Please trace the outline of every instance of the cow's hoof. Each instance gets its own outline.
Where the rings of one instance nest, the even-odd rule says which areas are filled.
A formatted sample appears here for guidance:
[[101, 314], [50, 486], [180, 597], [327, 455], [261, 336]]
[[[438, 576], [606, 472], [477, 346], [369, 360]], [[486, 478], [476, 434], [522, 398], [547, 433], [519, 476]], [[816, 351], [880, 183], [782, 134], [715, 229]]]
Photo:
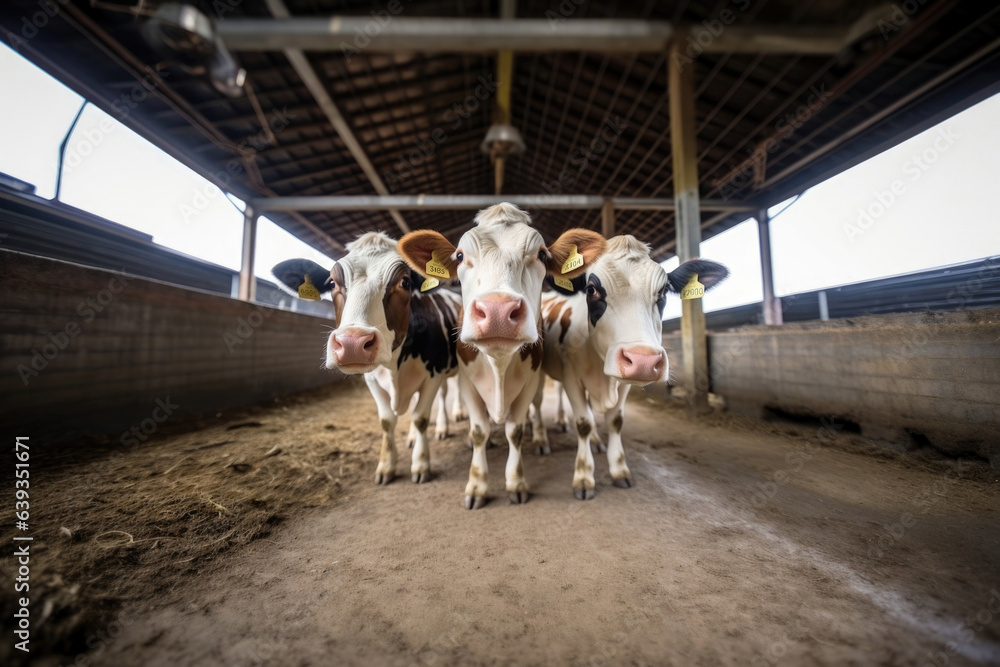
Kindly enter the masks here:
[[486, 503], [486, 497], [481, 497], [465, 496], [465, 508], [469, 510], [478, 509], [482, 508]]
[[627, 477], [622, 478], [613, 480], [613, 485], [620, 488], [632, 488], [632, 483], [631, 479]]
[[447, 432], [436, 432], [435, 436], [437, 440], [441, 441], [447, 439], [449, 436]]
[[590, 500], [594, 499], [595, 495], [595, 489], [576, 488], [574, 491], [574, 497], [579, 500]]
[[394, 475], [390, 472], [378, 472], [376, 475], [376, 483], [379, 485], [386, 485], [392, 482]]
[[568, 424], [566, 423], [560, 423], [556, 426], [564, 433], [568, 432]]
[[508, 498], [512, 504], [523, 504], [527, 502], [529, 495], [528, 491], [518, 491], [514, 492], [508, 492]]
[[550, 445], [546, 444], [540, 444], [535, 446], [534, 453], [537, 455], [551, 455], [551, 449]]
[[424, 472], [412, 474], [412, 481], [417, 484], [429, 482], [431, 479], [431, 474], [429, 470]]
[[592, 453], [596, 454], [601, 453], [607, 453], [607, 446], [603, 443], [591, 443], [591, 447]]
[[413, 449], [414, 443], [414, 441], [407, 441], [407, 449]]
[[474, 448], [474, 446], [472, 442], [468, 440], [467, 445], [468, 449], [473, 450]]

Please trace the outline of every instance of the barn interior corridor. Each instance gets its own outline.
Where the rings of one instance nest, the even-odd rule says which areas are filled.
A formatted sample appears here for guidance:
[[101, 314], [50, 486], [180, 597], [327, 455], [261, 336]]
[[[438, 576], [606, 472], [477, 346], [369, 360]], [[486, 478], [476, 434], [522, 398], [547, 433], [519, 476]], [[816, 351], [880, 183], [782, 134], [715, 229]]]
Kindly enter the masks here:
[[[349, 381], [265, 406], [213, 416], [153, 435], [154, 444], [122, 453], [116, 442], [100, 460], [50, 473], [44, 489], [46, 585], [64, 588], [46, 629], [54, 643], [107, 622], [85, 655], [96, 665], [463, 665], [628, 664], [693, 665], [997, 664], [1000, 657], [1000, 525], [992, 471], [983, 461], [955, 461], [925, 450], [902, 456], [882, 451], [838, 423], [755, 422], [727, 414], [692, 423], [680, 407], [638, 390], [632, 395], [624, 429], [626, 452], [636, 485], [628, 490], [611, 486], [604, 455], [597, 455], [597, 498], [580, 503], [570, 493], [576, 439], [555, 429], [551, 387], [544, 405], [554, 454], [524, 459], [533, 499], [525, 506], [508, 505], [502, 489], [506, 445], [489, 451], [492, 500], [482, 511], [465, 511], [462, 498], [470, 454], [465, 445], [466, 421], [451, 426], [451, 438], [432, 444], [433, 482], [415, 486], [408, 479], [409, 456], [404, 443], [396, 481], [385, 488], [372, 483], [379, 442], [376, 412], [362, 386]], [[401, 419], [397, 437], [404, 442], [407, 423]]]

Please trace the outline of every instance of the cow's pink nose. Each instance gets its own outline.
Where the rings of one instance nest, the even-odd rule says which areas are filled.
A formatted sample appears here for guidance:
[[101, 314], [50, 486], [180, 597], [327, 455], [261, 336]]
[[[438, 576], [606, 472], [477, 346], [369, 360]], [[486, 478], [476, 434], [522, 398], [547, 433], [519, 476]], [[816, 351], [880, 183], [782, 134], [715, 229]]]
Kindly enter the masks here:
[[474, 300], [471, 305], [471, 316], [478, 338], [505, 338], [514, 339], [519, 337], [521, 328], [526, 319], [526, 309], [522, 300], [503, 296], [492, 297], [488, 296], [483, 298]]
[[621, 379], [642, 382], [652, 382], [660, 380], [665, 366], [665, 355], [662, 350], [658, 351], [648, 347], [633, 347], [629, 348], [620, 348], [617, 354], [617, 362]]
[[331, 344], [337, 364], [345, 366], [350, 365], [370, 365], [374, 362], [378, 349], [378, 343], [375, 332], [358, 334], [350, 333], [336, 333], [331, 338]]

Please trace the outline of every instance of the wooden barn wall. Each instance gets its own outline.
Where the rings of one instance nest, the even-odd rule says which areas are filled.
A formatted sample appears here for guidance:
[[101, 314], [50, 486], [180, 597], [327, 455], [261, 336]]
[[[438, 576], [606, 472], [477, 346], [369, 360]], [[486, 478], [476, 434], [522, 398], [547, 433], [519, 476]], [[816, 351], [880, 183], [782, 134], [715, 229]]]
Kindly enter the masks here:
[[118, 433], [170, 411], [169, 421], [186, 415], [203, 414], [337, 381], [341, 376], [321, 368], [326, 331], [331, 323], [324, 318], [274, 309], [140, 278], [0, 249], [0, 422], [43, 442], [69, 440], [85, 434]]
[[[1000, 467], [1000, 308], [964, 312], [876, 316], [768, 327], [751, 327], [709, 334], [710, 387], [732, 410], [760, 416], [765, 408], [776, 408], [788, 413], [834, 418], [859, 425], [864, 435], [883, 440], [914, 444], [926, 443], [953, 455], [977, 455]], [[673, 366], [680, 368], [682, 350], [678, 333], [663, 336]]]

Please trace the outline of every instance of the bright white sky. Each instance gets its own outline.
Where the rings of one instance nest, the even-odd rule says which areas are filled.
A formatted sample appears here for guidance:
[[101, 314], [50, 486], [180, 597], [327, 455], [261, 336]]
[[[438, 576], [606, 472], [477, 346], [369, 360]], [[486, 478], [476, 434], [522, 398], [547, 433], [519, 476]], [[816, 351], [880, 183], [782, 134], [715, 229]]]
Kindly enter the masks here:
[[[776, 292], [779, 296], [909, 272], [1000, 254], [1000, 215], [987, 197], [996, 170], [993, 161], [1000, 151], [1000, 96], [990, 99], [811, 190], [771, 221]], [[61, 200], [152, 235], [157, 243], [232, 269], [239, 269], [243, 215], [214, 186], [90, 104], [70, 139]], [[55, 189], [58, 146], [83, 99], [0, 43], [0, 171], [37, 185], [39, 196], [52, 198]], [[702, 256], [729, 266], [731, 278], [704, 298], [706, 312], [762, 299], [757, 230], [752, 220], [702, 243]], [[285, 259], [304, 256], [327, 266], [333, 261], [265, 219], [260, 220], [255, 274], [271, 280], [270, 267]], [[680, 316], [679, 299], [668, 300], [665, 318]], [[677, 265], [676, 257], [663, 265], [670, 269]], [[786, 206], [773, 208], [772, 217]], [[193, 216], [183, 210], [197, 209]]]

